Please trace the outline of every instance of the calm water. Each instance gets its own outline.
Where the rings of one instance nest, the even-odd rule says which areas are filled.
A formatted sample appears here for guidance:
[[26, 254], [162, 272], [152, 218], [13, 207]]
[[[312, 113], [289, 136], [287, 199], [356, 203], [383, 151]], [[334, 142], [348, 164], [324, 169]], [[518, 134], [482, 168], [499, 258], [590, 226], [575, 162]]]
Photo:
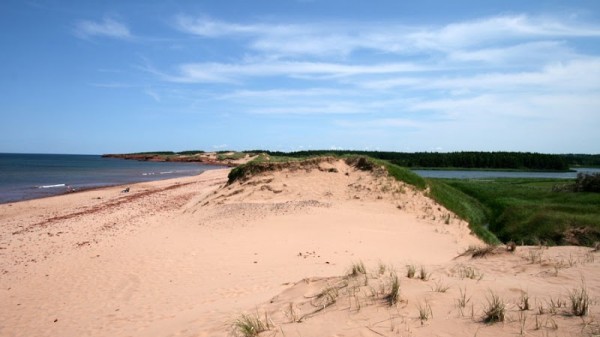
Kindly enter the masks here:
[[575, 172], [538, 172], [516, 171], [474, 171], [450, 170], [412, 170], [423, 177], [432, 178], [465, 179], [475, 179], [498, 178], [542, 178], [575, 179], [578, 172], [600, 173], [600, 169], [596, 168], [577, 168]]
[[108, 158], [94, 155], [58, 155], [36, 154], [0, 154], [0, 203], [4, 203], [43, 197], [65, 193], [69, 187], [78, 190], [91, 188], [157, 180], [196, 175], [204, 171], [222, 167], [191, 163], [147, 162]]

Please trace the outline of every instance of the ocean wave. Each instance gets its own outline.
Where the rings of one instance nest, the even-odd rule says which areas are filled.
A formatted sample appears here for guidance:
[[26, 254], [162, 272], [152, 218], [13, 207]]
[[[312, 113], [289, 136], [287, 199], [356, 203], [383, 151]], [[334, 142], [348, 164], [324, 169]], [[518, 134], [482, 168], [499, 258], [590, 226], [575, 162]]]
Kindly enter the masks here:
[[44, 189], [51, 188], [66, 187], [66, 184], [56, 184], [52, 185], [46, 185], [38, 186], [38, 188]]

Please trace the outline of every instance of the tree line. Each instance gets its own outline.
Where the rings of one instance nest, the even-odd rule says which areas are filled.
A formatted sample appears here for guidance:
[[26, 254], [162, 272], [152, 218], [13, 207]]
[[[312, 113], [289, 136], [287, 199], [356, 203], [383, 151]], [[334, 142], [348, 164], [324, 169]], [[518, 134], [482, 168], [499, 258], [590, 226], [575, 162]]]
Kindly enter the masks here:
[[405, 167], [414, 168], [434, 168], [503, 169], [548, 170], [555, 170], [560, 171], [569, 169], [569, 163], [562, 155], [525, 152], [451, 152], [447, 153], [431, 152], [417, 152], [413, 153], [401, 152], [362, 151], [342, 150], [312, 150], [292, 152], [268, 151], [245, 151], [248, 152], [263, 152], [273, 156], [304, 157], [329, 154], [334, 155], [348, 155], [353, 154], [364, 155], [379, 159], [386, 160], [394, 164]]

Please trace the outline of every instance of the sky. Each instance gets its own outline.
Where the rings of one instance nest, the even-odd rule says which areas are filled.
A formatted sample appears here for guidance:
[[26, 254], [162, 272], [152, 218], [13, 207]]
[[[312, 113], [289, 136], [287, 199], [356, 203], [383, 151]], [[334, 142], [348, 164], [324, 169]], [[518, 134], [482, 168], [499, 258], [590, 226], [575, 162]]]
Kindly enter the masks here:
[[169, 150], [271, 150], [346, 149], [413, 152], [420, 151], [521, 151], [551, 153], [600, 153], [600, 1], [524, 1], [520, 0], [460, 1], [335, 0], [113, 1], [1, 0], [0, 5], [0, 152], [98, 154]]

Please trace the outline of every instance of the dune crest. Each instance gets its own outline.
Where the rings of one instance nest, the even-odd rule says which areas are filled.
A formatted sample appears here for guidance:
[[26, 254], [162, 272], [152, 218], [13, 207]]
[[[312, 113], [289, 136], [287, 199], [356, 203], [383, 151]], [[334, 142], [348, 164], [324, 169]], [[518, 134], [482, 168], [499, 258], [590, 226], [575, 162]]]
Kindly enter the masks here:
[[[532, 299], [526, 326], [528, 334], [588, 332], [595, 328], [597, 302], [592, 301], [584, 328], [580, 319], [566, 315], [567, 306], [548, 308], [547, 300], [568, 300], [567, 290], [579, 286], [582, 276], [592, 298], [598, 295], [598, 263], [589, 249], [573, 247], [550, 248], [518, 247], [514, 254], [504, 251], [478, 259], [458, 254], [482, 242], [470, 234], [467, 224], [427, 197], [425, 193], [389, 177], [382, 168], [366, 168], [334, 157], [306, 162], [266, 166], [240, 179], [228, 180], [229, 170], [214, 170], [195, 177], [132, 185], [127, 196], [117, 187], [0, 206], [0, 270], [0, 335], [7, 336], [226, 336], [232, 334], [232, 326], [242, 313], [266, 315], [269, 330], [262, 335], [308, 336], [469, 335], [490, 336], [515, 334], [517, 297], [527, 291]], [[490, 288], [506, 303], [508, 313], [505, 323], [488, 326], [479, 322], [482, 306]], [[473, 307], [455, 308], [461, 289], [466, 289]], [[406, 277], [406, 265], [414, 266], [417, 275], [423, 267], [427, 280]], [[418, 307], [431, 309], [431, 320], [418, 319]], [[544, 320], [545, 327], [534, 330], [535, 316]], [[398, 296], [392, 296], [395, 275], [398, 279]], [[543, 305], [544, 314], [534, 315], [535, 305]], [[347, 276], [352, 266], [362, 265], [352, 276]], [[432, 290], [448, 287], [443, 293]]]

